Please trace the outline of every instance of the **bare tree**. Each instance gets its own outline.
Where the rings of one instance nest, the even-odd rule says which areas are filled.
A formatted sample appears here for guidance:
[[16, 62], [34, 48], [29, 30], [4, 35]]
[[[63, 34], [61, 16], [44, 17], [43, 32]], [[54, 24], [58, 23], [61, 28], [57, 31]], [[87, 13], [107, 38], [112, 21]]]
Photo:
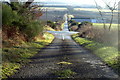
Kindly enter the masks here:
[[114, 2], [113, 6], [110, 6], [110, 2], [108, 3], [107, 3], [103, 0], [103, 2], [104, 2], [111, 12], [111, 17], [110, 21], [109, 30], [110, 32], [111, 28], [113, 22], [114, 12], [116, 9], [118, 4], [117, 4], [116, 0]]
[[[27, 15], [32, 15], [32, 19], [31, 17], [28, 17], [28, 20], [33, 20], [39, 18], [41, 15], [42, 17], [43, 12], [42, 14], [42, 7], [41, 9], [42, 6], [41, 5], [36, 3], [37, 4], [30, 5], [32, 4], [34, 0], [26, 0], [28, 1], [20, 0], [10, 0], [10, 3], [6, 3], [11, 6], [12, 10], [14, 10], [18, 12], [18, 14], [23, 15], [25, 17], [27, 17]], [[21, 3], [22, 3], [22, 4], [21, 5]], [[39, 9], [38, 10], [38, 8], [39, 8]]]
[[96, 8], [97, 8], [102, 19], [103, 23], [104, 27], [103, 25], [104, 29], [106, 29], [106, 25], [104, 19], [101, 8], [99, 6], [96, 1], [97, 0], [94, 0], [95, 4], [96, 4]]
[[[23, 8], [28, 8], [30, 5], [34, 0], [29, 0], [26, 2], [25, 3], [23, 6]], [[15, 6], [14, 7], [14, 3], [19, 3], [19, 0], [10, 0], [11, 5], [10, 3], [10, 5], [13, 10], [14, 10]]]
[[[110, 4], [110, 2], [108, 2], [108, 3], [103, 0], [102, 0], [111, 12], [110, 24], [108, 28], [110, 32], [113, 21], [114, 15], [114, 11], [115, 11], [118, 4], [117, 4], [116, 0], [114, 2], [112, 7]], [[104, 27], [105, 30], [106, 28], [106, 27], [104, 19], [101, 8], [99, 6], [97, 2], [95, 1], [97, 0], [94, 0], [95, 4], [96, 4], [96, 8], [97, 8], [101, 17], [103, 21]]]

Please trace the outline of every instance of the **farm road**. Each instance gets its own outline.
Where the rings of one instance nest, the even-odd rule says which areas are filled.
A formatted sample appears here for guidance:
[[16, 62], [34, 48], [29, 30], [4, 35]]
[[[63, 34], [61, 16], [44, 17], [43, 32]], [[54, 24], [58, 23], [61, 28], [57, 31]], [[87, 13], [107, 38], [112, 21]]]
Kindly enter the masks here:
[[[81, 46], [80, 46], [71, 39], [70, 35], [64, 34], [64, 41], [63, 38], [60, 33], [54, 33], [55, 37], [56, 37], [52, 43], [44, 48], [37, 54], [33, 57], [31, 58], [32, 62], [31, 62], [25, 66], [20, 69], [16, 74], [11, 77], [12, 78], [31, 78], [29, 79], [40, 78], [38, 79], [45, 78], [42, 80], [49, 80], [51, 78], [58, 78], [57, 74], [56, 76], [56, 71], [69, 70], [70, 70], [76, 73], [68, 78], [79, 78], [85, 80], [91, 80], [90, 78], [94, 79], [97, 78], [104, 78], [105, 80], [112, 79], [114, 80], [118, 77], [118, 75], [112, 71], [112, 69], [107, 66], [100, 58], [93, 54], [89, 51], [85, 49]], [[62, 62], [66, 62], [65, 64], [63, 63], [62, 65]], [[66, 21], [65, 26], [66, 26], [67, 23]], [[67, 64], [67, 63], [71, 63], [72, 64]], [[117, 78], [116, 80], [119, 80]], [[64, 27], [66, 28], [68, 27]]]

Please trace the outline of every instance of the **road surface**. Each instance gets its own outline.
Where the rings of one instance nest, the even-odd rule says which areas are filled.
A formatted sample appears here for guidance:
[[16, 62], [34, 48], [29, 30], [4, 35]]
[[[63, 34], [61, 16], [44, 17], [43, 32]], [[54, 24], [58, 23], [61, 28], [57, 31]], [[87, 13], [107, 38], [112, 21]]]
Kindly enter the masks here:
[[[92, 79], [99, 78], [104, 78], [105, 80], [117, 78], [118, 76], [117, 74], [112, 71], [112, 69], [107, 66], [100, 58], [93, 54], [89, 51], [80, 46], [72, 40], [69, 34], [72, 34], [70, 33], [66, 34], [67, 30], [68, 31], [67, 27], [67, 23], [66, 21], [63, 34], [61, 34], [62, 32], [54, 33], [55, 37], [54, 41], [49, 45], [44, 48], [40, 51], [35, 56], [31, 58], [32, 62], [31, 62], [25, 66], [20, 69], [16, 74], [11, 77], [12, 78], [32, 78], [30, 79], [36, 78], [40, 78], [38, 79], [45, 78], [42, 80], [49, 80], [51, 78], [58, 78], [58, 76], [54, 73], [57, 71], [67, 70], [68, 69], [76, 73], [76, 74], [70, 76], [69, 78], [74, 78], [72, 79], [79, 78], [85, 80], [92, 80], [89, 78], [94, 78]], [[72, 64], [63, 64], [60, 62], [67, 62]]]

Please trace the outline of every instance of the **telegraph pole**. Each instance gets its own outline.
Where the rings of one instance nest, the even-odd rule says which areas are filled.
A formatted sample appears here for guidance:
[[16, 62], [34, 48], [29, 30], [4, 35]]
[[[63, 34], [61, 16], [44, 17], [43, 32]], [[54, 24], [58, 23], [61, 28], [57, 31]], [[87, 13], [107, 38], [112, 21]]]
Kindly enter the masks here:
[[47, 24], [47, 7], [46, 9], [46, 26]]

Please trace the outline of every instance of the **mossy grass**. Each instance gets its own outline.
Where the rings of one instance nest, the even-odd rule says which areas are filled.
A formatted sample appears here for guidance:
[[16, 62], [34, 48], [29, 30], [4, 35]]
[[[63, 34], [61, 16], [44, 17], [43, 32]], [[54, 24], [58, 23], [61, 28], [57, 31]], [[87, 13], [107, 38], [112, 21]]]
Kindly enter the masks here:
[[31, 61], [30, 58], [31, 57], [38, 53], [39, 50], [44, 47], [50, 43], [51, 43], [54, 38], [55, 37], [51, 34], [47, 33], [44, 34], [45, 39], [41, 40], [40, 38], [39, 41], [31, 42], [26, 42], [23, 44], [18, 46], [14, 46], [9, 48], [3, 48], [2, 53], [2, 60], [3, 58], [2, 67], [2, 78], [7, 78], [9, 76], [13, 75], [17, 70], [18, 69], [23, 65], [24, 65], [29, 62]]
[[105, 45], [106, 44], [102, 44], [94, 41], [89, 40], [85, 38], [78, 37], [78, 34], [74, 34], [73, 36], [72, 34], [72, 38], [78, 43], [86, 48], [90, 50], [99, 57], [106, 63], [110, 66], [117, 71], [118, 70], [120, 70], [120, 65], [119, 62], [120, 64], [119, 58], [120, 60], [120, 55], [118, 49], [114, 47]]
[[75, 72], [70, 69], [66, 69], [64, 70], [57, 71], [53, 74], [55, 74], [59, 80], [60, 79], [70, 78], [76, 74], [76, 72]]

